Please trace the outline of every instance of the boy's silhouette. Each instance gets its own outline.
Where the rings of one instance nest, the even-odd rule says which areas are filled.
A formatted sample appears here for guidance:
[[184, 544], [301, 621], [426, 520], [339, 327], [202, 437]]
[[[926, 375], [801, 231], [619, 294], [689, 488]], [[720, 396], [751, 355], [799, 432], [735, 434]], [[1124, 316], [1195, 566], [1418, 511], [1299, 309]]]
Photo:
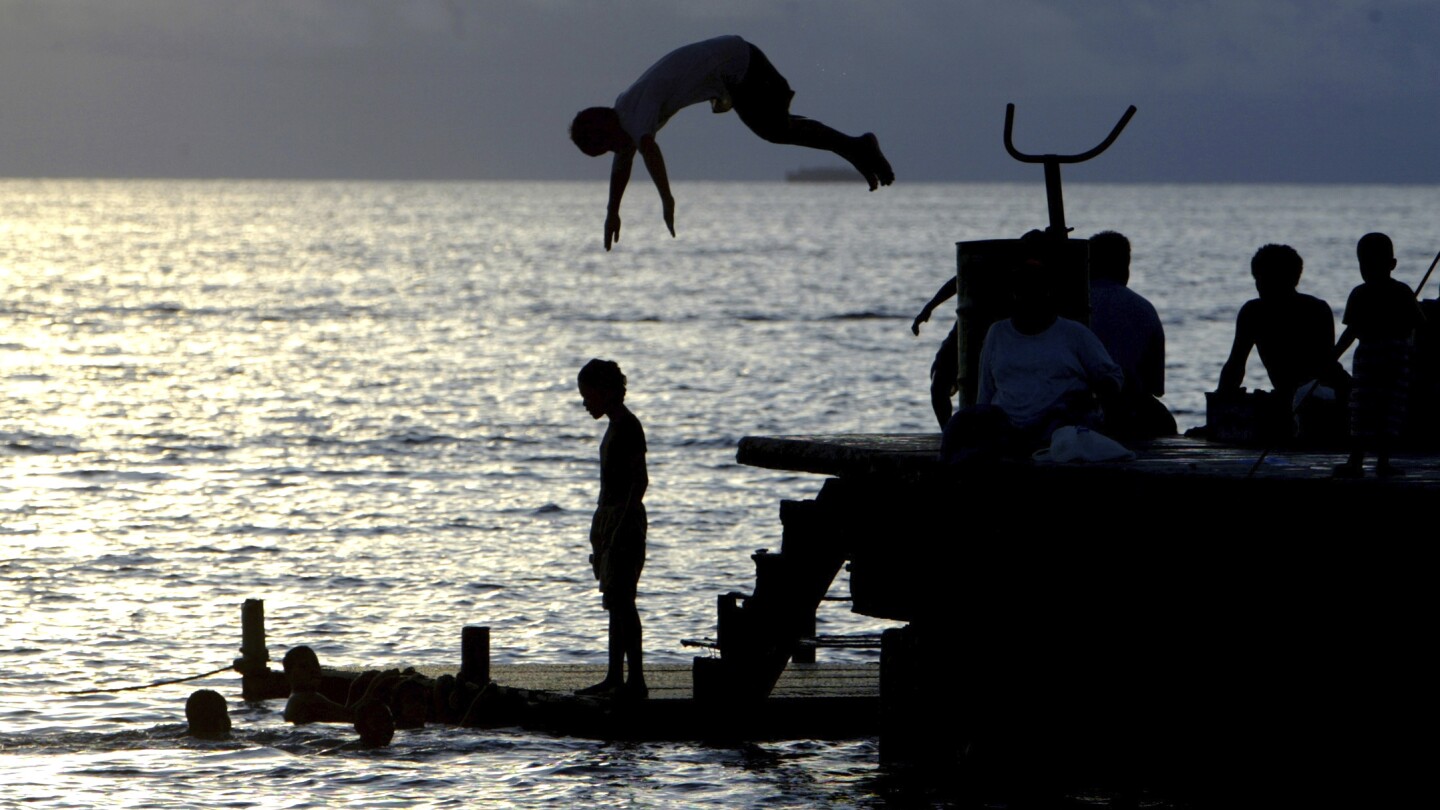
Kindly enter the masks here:
[[660, 194], [663, 220], [674, 237], [674, 203], [656, 134], [675, 113], [686, 106], [709, 101], [715, 114], [734, 109], [747, 127], [769, 142], [829, 150], [853, 164], [872, 189], [893, 183], [894, 175], [873, 134], [848, 136], [812, 119], [790, 114], [789, 105], [794, 94], [787, 82], [757, 47], [731, 34], [683, 46], [662, 57], [617, 98], [613, 107], [589, 107], [576, 115], [569, 131], [572, 140], [582, 152], [593, 157], [614, 152], [603, 243], [608, 251], [621, 232], [620, 203], [638, 150]]
[[[952, 325], [949, 332], [942, 342], [933, 359], [930, 372], [931, 381], [930, 390], [932, 409], [943, 431], [952, 413], [951, 399], [958, 391], [959, 366], [957, 325]], [[913, 335], [919, 336], [921, 325], [929, 320], [935, 309], [955, 295], [957, 282], [953, 276], [942, 285], [912, 321], [911, 330]]]
[[[592, 566], [603, 595], [603, 606], [609, 613], [607, 675], [602, 682], [576, 691], [583, 696], [605, 694], [637, 699], [649, 696], [643, 671], [642, 628], [636, 603], [639, 578], [644, 564], [647, 519], [642, 499], [648, 487], [645, 434], [639, 419], [625, 406], [626, 378], [614, 361], [592, 359], [579, 371], [578, 384], [584, 406], [593, 418], [609, 417], [609, 425], [600, 445], [600, 496], [591, 524]], [[628, 659], [630, 677], [625, 678], [625, 665]]]
[[1390, 277], [1396, 262], [1390, 238], [1382, 233], [1368, 233], [1357, 242], [1357, 255], [1363, 283], [1353, 289], [1347, 301], [1343, 321], [1346, 325], [1334, 350], [1337, 360], [1352, 343], [1358, 341], [1352, 361], [1353, 388], [1350, 397], [1352, 450], [1347, 462], [1334, 469], [1335, 477], [1361, 477], [1366, 450], [1376, 452], [1376, 476], [1384, 478], [1403, 474], [1390, 464], [1390, 451], [1403, 426], [1409, 390], [1411, 354], [1415, 329], [1424, 321], [1413, 291], [1404, 283]]

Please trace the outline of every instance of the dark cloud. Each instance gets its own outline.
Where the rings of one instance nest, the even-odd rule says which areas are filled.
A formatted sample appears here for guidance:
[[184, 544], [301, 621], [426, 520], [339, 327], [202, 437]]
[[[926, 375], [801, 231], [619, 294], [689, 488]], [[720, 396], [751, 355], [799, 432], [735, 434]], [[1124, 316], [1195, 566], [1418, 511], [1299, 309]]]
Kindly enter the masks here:
[[[798, 1], [742, 0], [720, 4], [641, 0], [411, 0], [241, 0], [201, 4], [190, 0], [0, 0], [0, 174], [66, 176], [253, 176], [399, 178], [603, 178], [606, 166], [570, 147], [564, 132], [575, 109], [607, 102], [670, 47], [721, 33], [738, 33], [763, 47], [797, 90], [794, 109], [847, 131], [879, 133], [902, 181], [1028, 179], [1038, 170], [1011, 162], [1000, 143], [1005, 103], [1017, 104], [1016, 145], [1031, 152], [1076, 152], [1098, 143], [1130, 103], [1141, 110], [1112, 151], [1068, 175], [1091, 180], [1440, 182], [1440, 153], [1429, 147], [1440, 124], [1440, 60], [1433, 49], [1440, 23], [1428, 0], [1353, 2], [1346, 0], [1150, 0], [1009, 0]], [[827, 156], [758, 142], [735, 119], [696, 108], [675, 117], [661, 137], [675, 179], [777, 179], [789, 168], [827, 162]]]

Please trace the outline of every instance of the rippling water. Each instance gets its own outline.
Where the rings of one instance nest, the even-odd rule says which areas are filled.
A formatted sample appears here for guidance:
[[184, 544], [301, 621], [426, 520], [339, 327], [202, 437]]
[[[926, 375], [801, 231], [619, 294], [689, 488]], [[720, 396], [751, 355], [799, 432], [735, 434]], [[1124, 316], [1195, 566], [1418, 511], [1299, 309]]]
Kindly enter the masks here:
[[[912, 338], [908, 322], [954, 267], [955, 241], [1012, 237], [1045, 222], [1044, 187], [1033, 185], [901, 185], [869, 195], [860, 185], [677, 184], [679, 238], [670, 239], [643, 182], [630, 189], [621, 244], [608, 255], [601, 246], [604, 184], [0, 181], [0, 464], [0, 651], [0, 802], [36, 806], [443, 806], [469, 804], [791, 806], [883, 804], [873, 740], [726, 747], [596, 743], [520, 733], [425, 728], [376, 753], [347, 750], [347, 729], [292, 729], [278, 719], [279, 705], [243, 705], [231, 673], [181, 685], [109, 694], [64, 694], [203, 673], [236, 657], [242, 600], [265, 598], [272, 654], [308, 642], [332, 665], [440, 664], [457, 661], [461, 625], [490, 624], [496, 661], [600, 662], [605, 624], [585, 561], [600, 425], [581, 410], [573, 375], [590, 356], [614, 357], [630, 375], [630, 403], [649, 432], [651, 537], [641, 601], [650, 661], [688, 662], [680, 638], [713, 634], [715, 595], [753, 583], [750, 551], [779, 544], [778, 500], [814, 494], [818, 479], [736, 466], [734, 446], [744, 434], [930, 431], [927, 371], [944, 319]], [[1203, 392], [1215, 383], [1239, 305], [1253, 294], [1247, 259], [1265, 241], [1291, 243], [1307, 260], [1302, 287], [1339, 307], [1357, 282], [1352, 245], [1367, 230], [1389, 231], [1401, 255], [1396, 276], [1414, 285], [1440, 243], [1440, 189], [1428, 187], [1068, 186], [1067, 218], [1079, 236], [1117, 228], [1134, 243], [1133, 286], [1158, 305], [1169, 337], [1167, 400], [1183, 428], [1203, 422]], [[203, 685], [229, 697], [239, 733], [229, 744], [178, 739], [185, 695]], [[859, 632], [884, 625], [828, 608], [821, 632]], [[1269, 387], [1253, 358], [1249, 385]]]

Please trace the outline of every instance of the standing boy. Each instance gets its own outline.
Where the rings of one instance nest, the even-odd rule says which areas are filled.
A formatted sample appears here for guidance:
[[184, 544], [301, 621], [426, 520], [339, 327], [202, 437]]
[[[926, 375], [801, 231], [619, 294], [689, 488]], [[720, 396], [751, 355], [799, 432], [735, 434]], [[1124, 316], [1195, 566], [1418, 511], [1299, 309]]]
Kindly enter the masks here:
[[1409, 387], [1411, 350], [1414, 333], [1423, 318], [1413, 291], [1404, 283], [1390, 276], [1396, 264], [1391, 240], [1384, 233], [1368, 233], [1357, 243], [1357, 256], [1363, 282], [1349, 294], [1343, 318], [1345, 326], [1334, 351], [1337, 360], [1352, 343], [1358, 341], [1352, 361], [1353, 384], [1350, 401], [1352, 451], [1347, 462], [1335, 468], [1334, 477], [1361, 478], [1365, 453], [1372, 450], [1376, 455], [1376, 475], [1382, 479], [1403, 474], [1390, 464], [1390, 452], [1404, 422]]
[[570, 129], [571, 139], [583, 153], [593, 157], [614, 151], [604, 235], [605, 250], [620, 237], [619, 207], [638, 150], [662, 200], [662, 217], [674, 237], [674, 204], [656, 134], [675, 113], [685, 107], [709, 100], [714, 113], [723, 113], [733, 108], [747, 127], [769, 142], [803, 146], [832, 152], [850, 162], [866, 180], [871, 190], [893, 183], [894, 175], [873, 134], [850, 137], [814, 120], [789, 113], [793, 90], [760, 50], [738, 36], [729, 35], [682, 46], [661, 58], [617, 98], [613, 107], [589, 107], [576, 115]]
[[[636, 604], [638, 580], [644, 564], [647, 521], [643, 500], [648, 484], [645, 435], [639, 419], [625, 406], [626, 378], [614, 361], [592, 359], [579, 371], [578, 384], [584, 406], [593, 418], [609, 417], [609, 424], [600, 446], [600, 493], [590, 532], [592, 550], [591, 563], [603, 597], [603, 606], [608, 612], [608, 669], [603, 682], [576, 691], [582, 695], [606, 695], [639, 700], [648, 696], [642, 661], [642, 628]], [[625, 676], [625, 664], [628, 659], [628, 681]]]

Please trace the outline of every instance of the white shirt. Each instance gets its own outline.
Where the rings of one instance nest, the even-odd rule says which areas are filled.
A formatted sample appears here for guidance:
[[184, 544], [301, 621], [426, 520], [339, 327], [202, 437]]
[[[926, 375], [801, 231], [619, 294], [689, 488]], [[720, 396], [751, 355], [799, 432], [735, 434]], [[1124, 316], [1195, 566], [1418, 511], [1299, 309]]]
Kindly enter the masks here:
[[993, 323], [986, 336], [980, 357], [980, 377], [976, 404], [992, 404], [1002, 409], [1015, 427], [1024, 429], [1036, 425], [1048, 410], [1069, 394], [1091, 390], [1103, 379], [1112, 379], [1118, 391], [1123, 379], [1122, 370], [1110, 357], [1094, 333], [1078, 322], [1058, 317], [1053, 325], [1036, 335], [1026, 335], [1017, 331], [1009, 319]]
[[687, 106], [717, 98], [728, 99], [727, 83], [739, 83], [749, 66], [750, 45], [739, 36], [726, 35], [683, 46], [662, 57], [616, 99], [614, 106], [623, 129], [638, 144], [645, 135], [654, 135], [679, 110]]

